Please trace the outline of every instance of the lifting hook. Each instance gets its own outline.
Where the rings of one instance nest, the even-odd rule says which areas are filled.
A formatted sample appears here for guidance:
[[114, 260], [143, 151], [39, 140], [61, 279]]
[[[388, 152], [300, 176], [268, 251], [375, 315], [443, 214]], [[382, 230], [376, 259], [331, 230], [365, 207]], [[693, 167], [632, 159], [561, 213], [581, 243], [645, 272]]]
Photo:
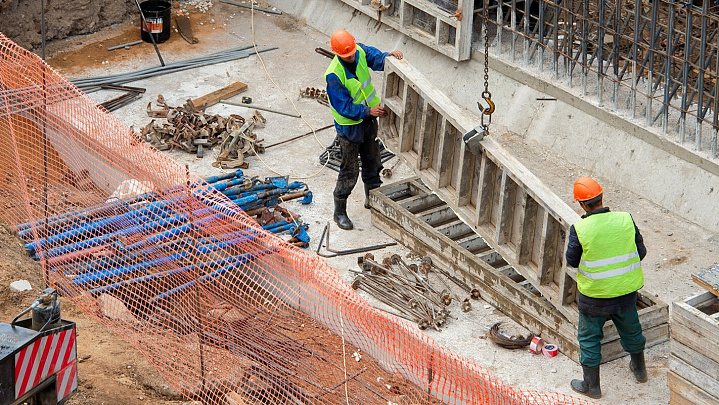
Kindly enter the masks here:
[[[495, 105], [491, 98], [491, 93], [486, 90], [482, 92], [482, 97], [488, 106], [484, 108], [479, 101], [477, 102], [478, 108], [481, 113], [481, 126], [486, 130], [491, 123], [491, 117], [495, 109]], [[485, 125], [485, 116], [489, 119]]]

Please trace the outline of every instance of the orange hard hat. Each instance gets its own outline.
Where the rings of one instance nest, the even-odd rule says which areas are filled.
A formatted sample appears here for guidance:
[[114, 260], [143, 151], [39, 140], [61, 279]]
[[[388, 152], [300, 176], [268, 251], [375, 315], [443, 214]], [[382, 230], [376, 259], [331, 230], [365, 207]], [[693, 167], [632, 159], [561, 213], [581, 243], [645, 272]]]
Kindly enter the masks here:
[[336, 30], [331, 36], [330, 41], [330, 45], [331, 49], [334, 53], [340, 57], [347, 57], [355, 53], [356, 49], [356, 42], [354, 37], [348, 32], [344, 30]]
[[603, 189], [596, 181], [589, 177], [580, 177], [575, 181], [573, 189], [574, 197], [574, 201], [584, 202], [595, 198], [599, 196], [603, 193]]

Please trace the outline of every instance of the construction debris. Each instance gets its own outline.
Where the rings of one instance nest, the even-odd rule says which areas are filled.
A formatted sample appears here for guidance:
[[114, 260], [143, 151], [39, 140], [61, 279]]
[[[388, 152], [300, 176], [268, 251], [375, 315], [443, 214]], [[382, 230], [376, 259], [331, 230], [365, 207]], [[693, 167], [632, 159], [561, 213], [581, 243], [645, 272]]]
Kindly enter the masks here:
[[321, 105], [329, 106], [326, 90], [322, 89], [318, 89], [313, 87], [307, 87], [304, 89], [300, 89], [299, 94], [299, 98], [309, 98], [316, 99], [318, 103], [323, 104]]
[[200, 40], [194, 36], [192, 31], [191, 22], [189, 16], [182, 15], [178, 13], [175, 17], [176, 26], [179, 32], [183, 39], [190, 44], [197, 44]]
[[182, 61], [167, 64], [161, 67], [152, 67], [119, 74], [79, 79], [72, 80], [72, 83], [80, 89], [87, 93], [93, 92], [101, 89], [100, 85], [109, 83], [116, 84], [123, 84], [139, 80], [157, 76], [220, 63], [234, 60], [247, 58], [251, 55], [277, 49], [277, 47], [262, 48], [255, 51], [252, 45], [249, 45], [219, 52], [209, 55]]
[[195, 110], [193, 102], [189, 100], [184, 106], [170, 109], [160, 94], [156, 103], [162, 108], [154, 111], [149, 103], [147, 110], [150, 117], [167, 119], [167, 123], [160, 124], [153, 120], [141, 130], [140, 137], [160, 150], [173, 150], [178, 148], [189, 153], [195, 153], [198, 157], [202, 157], [205, 150], [220, 144], [220, 150], [213, 165], [224, 169], [233, 168], [248, 168], [248, 163], [243, 159], [247, 156], [263, 153], [264, 148], [252, 129], [264, 127], [266, 120], [259, 112], [255, 111], [250, 119], [246, 120], [242, 116], [233, 114], [228, 117], [224, 117], [216, 114], [212, 116], [202, 111]]
[[114, 111], [140, 98], [145, 93], [146, 89], [135, 87], [107, 84], [103, 84], [99, 87], [106, 90], [114, 90], [125, 91], [125, 94], [99, 104], [109, 111]]
[[523, 348], [529, 345], [534, 337], [534, 334], [530, 333], [528, 337], [507, 334], [499, 329], [501, 322], [496, 322], [490, 329], [487, 336], [494, 343], [501, 347], [509, 349], [518, 349]]
[[384, 258], [381, 265], [374, 261], [374, 256], [368, 252], [359, 262], [363, 272], [357, 276], [351, 286], [355, 289], [361, 289], [395, 310], [394, 314], [417, 323], [420, 329], [424, 330], [430, 327], [440, 331], [450, 317], [451, 312], [447, 307], [452, 303], [452, 294], [448, 288], [439, 290], [434, 288], [427, 275], [422, 272], [417, 264], [407, 264], [399, 255], [395, 254]]
[[[342, 159], [342, 154], [338, 137], [335, 138], [333, 142], [319, 157], [320, 164], [333, 170], [339, 172]], [[384, 163], [396, 156], [391, 152], [385, 148], [384, 143], [380, 141], [380, 154], [381, 162]]]

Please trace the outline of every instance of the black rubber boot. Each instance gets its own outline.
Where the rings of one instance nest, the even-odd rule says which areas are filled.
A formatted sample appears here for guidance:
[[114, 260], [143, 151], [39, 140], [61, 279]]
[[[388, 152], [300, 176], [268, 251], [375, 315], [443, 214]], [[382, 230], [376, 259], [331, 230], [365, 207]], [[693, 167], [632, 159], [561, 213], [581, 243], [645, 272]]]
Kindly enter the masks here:
[[334, 198], [334, 205], [335, 207], [333, 219], [341, 229], [346, 230], [353, 230], [353, 224], [347, 215], [346, 211], [347, 203], [347, 199], [342, 199]]
[[601, 393], [599, 371], [599, 366], [593, 367], [582, 366], [583, 372], [583, 380], [575, 379], [571, 381], [571, 387], [574, 391], [585, 395], [591, 398], [596, 399], [601, 398]]
[[365, 194], [365, 199], [364, 206], [366, 209], [370, 209], [371, 207], [369, 197], [369, 193], [371, 190], [376, 188], [380, 186], [370, 186], [366, 184], [364, 184]]
[[633, 372], [636, 379], [638, 383], [643, 383], [647, 382], [648, 378], [645, 364], [644, 351], [634, 354], [629, 353], [631, 358], [629, 366], [630, 370]]

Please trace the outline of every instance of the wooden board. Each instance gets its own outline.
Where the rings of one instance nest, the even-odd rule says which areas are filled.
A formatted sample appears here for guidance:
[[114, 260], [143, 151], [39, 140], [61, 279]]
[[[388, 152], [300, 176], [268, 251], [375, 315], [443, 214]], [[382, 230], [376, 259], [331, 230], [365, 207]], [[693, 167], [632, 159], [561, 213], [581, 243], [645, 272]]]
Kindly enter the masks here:
[[[373, 224], [418, 254], [431, 256], [434, 262], [450, 271], [456, 277], [481, 290], [483, 299], [534, 333], [540, 333], [546, 341], [557, 344], [563, 353], [578, 362], [579, 351], [576, 335], [576, 328], [544, 298], [532, 292], [535, 288], [515, 271], [469, 227], [452, 214], [447, 205], [422, 184], [419, 177], [374, 189], [370, 194]], [[639, 312], [648, 347], [666, 341], [668, 337], [668, 305], [641, 296], [641, 300], [648, 305]], [[602, 342], [602, 363], [626, 355], [621, 346], [616, 328], [609, 321], [604, 328], [605, 337]]]
[[719, 398], [713, 396], [701, 388], [688, 381], [671, 370], [669, 370], [667, 374], [667, 383], [670, 389], [670, 405], [682, 405], [686, 404], [699, 405], [715, 405], [719, 402]]
[[[390, 5], [389, 9], [381, 12], [372, 7], [369, 0], [341, 0], [346, 4], [377, 21], [377, 26], [382, 23], [431, 48], [457, 61], [469, 60], [471, 56], [471, 46], [474, 12], [474, 0], [458, 0], [458, 10], [444, 10], [429, 0], [395, 0], [382, 2]], [[452, 15], [456, 12], [461, 13], [461, 20]], [[419, 15], [425, 24], [417, 24]]]
[[248, 90], [248, 85], [238, 81], [200, 97], [192, 100], [193, 105], [198, 109], [202, 109], [203, 105], [207, 107], [217, 104], [220, 100], [227, 99]]
[[[672, 339], [684, 345], [700, 354], [700, 355], [719, 363], [719, 353], [716, 349], [719, 345], [719, 321], [718, 321], [700, 310], [714, 304], [717, 302], [717, 298], [709, 292], [704, 293], [689, 298], [683, 302], [674, 302], [672, 306]], [[695, 307], [686, 302], [701, 302], [701, 307]], [[705, 299], [707, 296], [713, 298], [708, 301]]]
[[[462, 135], [480, 123], [479, 117], [470, 114], [437, 89], [419, 72], [406, 61], [389, 59], [385, 66], [385, 78], [382, 94], [389, 116], [380, 120], [381, 136], [385, 145], [409, 165], [428, 187], [450, 206], [455, 213], [474, 230], [556, 308], [571, 323], [576, 325], [578, 318], [576, 302], [576, 269], [568, 268], [563, 257], [570, 225], [579, 220], [579, 215], [491, 137], [486, 138], [481, 142], [478, 156], [471, 153], [462, 140]], [[649, 291], [641, 290], [643, 297], [654, 297]]]
[[719, 266], [718, 266], [711, 269], [707, 270], [700, 271], [692, 274], [693, 281], [702, 287], [706, 290], [719, 297]]

